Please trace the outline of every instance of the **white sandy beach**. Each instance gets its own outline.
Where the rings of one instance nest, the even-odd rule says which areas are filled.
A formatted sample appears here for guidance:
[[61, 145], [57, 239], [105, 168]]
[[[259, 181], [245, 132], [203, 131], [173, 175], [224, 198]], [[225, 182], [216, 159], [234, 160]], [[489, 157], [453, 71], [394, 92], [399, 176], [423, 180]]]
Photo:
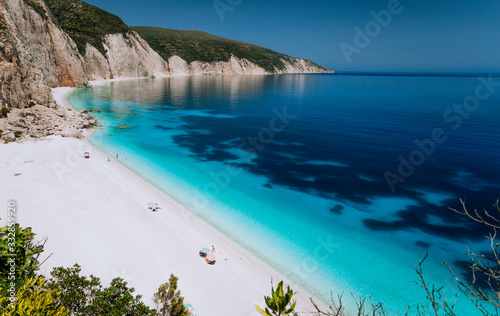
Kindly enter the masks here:
[[[53, 267], [80, 264], [85, 275], [92, 274], [101, 277], [102, 282], [107, 286], [113, 277], [121, 276], [143, 296], [143, 301], [148, 305], [153, 306], [151, 298], [160, 284], [167, 281], [171, 272], [180, 277], [179, 285], [186, 302], [194, 305], [194, 314], [200, 316], [219, 315], [259, 315], [253, 304], [264, 305], [263, 295], [270, 295], [272, 277], [278, 283], [282, 276], [184, 208], [173, 199], [158, 190], [121, 165], [116, 157], [108, 157], [86, 141], [58, 136], [35, 142], [0, 144], [0, 197], [4, 204], [5, 214], [8, 200], [15, 199], [18, 203], [18, 220], [22, 227], [31, 226], [39, 239], [48, 236], [44, 255], [53, 254], [42, 267], [41, 272], [48, 276]], [[223, 253], [217, 253], [217, 263], [212, 267], [197, 255], [200, 248], [212, 246]], [[312, 310], [307, 293], [294, 287], [299, 292], [296, 298], [298, 302], [297, 311]], [[56, 101], [61, 102], [70, 89], [62, 88], [55, 93]], [[147, 207], [147, 202], [157, 202], [162, 209], [152, 213]], [[83, 159], [84, 151], [90, 151], [91, 159]], [[2, 227], [6, 223], [5, 215], [0, 215]]]

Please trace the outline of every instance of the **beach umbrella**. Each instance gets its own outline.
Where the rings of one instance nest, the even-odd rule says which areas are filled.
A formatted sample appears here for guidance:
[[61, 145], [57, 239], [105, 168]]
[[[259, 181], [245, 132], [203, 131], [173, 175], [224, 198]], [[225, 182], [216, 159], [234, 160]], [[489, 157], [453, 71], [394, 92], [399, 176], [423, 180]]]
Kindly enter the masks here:
[[207, 263], [212, 265], [215, 264], [216, 258], [216, 257], [213, 253], [209, 253], [205, 258], [205, 260]]
[[193, 309], [194, 309], [191, 304], [185, 304], [184, 306], [186, 310], [187, 314], [187, 315], [191, 315]]
[[208, 248], [202, 248], [199, 252], [200, 257], [206, 257], [207, 255], [210, 251]]

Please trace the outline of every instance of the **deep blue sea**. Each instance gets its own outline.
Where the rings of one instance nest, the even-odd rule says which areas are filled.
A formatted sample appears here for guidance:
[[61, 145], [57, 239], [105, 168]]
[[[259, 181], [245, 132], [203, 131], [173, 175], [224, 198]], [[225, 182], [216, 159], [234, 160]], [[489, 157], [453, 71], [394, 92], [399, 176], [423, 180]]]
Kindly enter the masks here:
[[[144, 178], [183, 204], [194, 213], [281, 272], [291, 281], [325, 302], [344, 291], [344, 297], [369, 295], [393, 311], [403, 311], [419, 302], [425, 302], [425, 292], [412, 281], [419, 277], [412, 266], [429, 253], [423, 267], [428, 281], [444, 288], [443, 293], [452, 300], [457, 290], [456, 283], [444, 264], [444, 259], [467, 281], [471, 280], [466, 268], [465, 243], [479, 252], [488, 247], [483, 237], [488, 231], [450, 210], [461, 207], [459, 198], [463, 198], [471, 209], [491, 208], [496, 199], [500, 197], [500, 89], [498, 77], [434, 76], [327, 75], [234, 76], [187, 76], [112, 82], [98, 87], [78, 89], [67, 98], [75, 108], [102, 111], [94, 115], [104, 124], [89, 140], [111, 156], [119, 153], [120, 161]], [[457, 305], [458, 315], [474, 315], [472, 305], [460, 295]], [[131, 126], [125, 130], [117, 126]]]

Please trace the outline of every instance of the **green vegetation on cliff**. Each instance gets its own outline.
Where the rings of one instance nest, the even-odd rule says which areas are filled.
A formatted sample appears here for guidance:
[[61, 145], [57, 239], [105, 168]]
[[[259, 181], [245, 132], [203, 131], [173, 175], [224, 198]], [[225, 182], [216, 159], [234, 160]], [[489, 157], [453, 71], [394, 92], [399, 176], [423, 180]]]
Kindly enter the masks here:
[[45, 2], [63, 30], [71, 37], [76, 44], [80, 53], [83, 55], [85, 52], [85, 46], [87, 42], [93, 46], [104, 55], [106, 52], [103, 43], [103, 37], [108, 34], [122, 33], [124, 34], [129, 31], [129, 27], [117, 16], [107, 12], [94, 6], [78, 0], [45, 0]]
[[[137, 32], [151, 47], [155, 51], [166, 60], [173, 55], [177, 55], [189, 63], [195, 61], [208, 62], [229, 61], [231, 54], [239, 58], [244, 58], [271, 72], [284, 69], [285, 65], [281, 60], [292, 61], [292, 57], [262, 47], [216, 36], [200, 31], [185, 31], [151, 27], [135, 26], [131, 28]], [[307, 62], [322, 69], [326, 69], [308, 60]]]
[[44, 8], [42, 6], [35, 2], [31, 0], [24, 0], [24, 2], [30, 6], [38, 13], [43, 17], [46, 17], [46, 12]]

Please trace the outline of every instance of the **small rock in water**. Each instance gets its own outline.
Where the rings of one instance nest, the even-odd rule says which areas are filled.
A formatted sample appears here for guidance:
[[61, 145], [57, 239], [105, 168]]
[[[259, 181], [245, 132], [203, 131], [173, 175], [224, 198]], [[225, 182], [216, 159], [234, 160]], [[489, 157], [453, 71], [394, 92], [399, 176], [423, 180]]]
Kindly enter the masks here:
[[118, 126], [118, 129], [126, 129], [131, 128], [131, 126]]
[[330, 208], [330, 212], [335, 214], [342, 215], [343, 213], [344, 206], [343, 206], [339, 204], [338, 204], [336, 205], [335, 206], [335, 207]]
[[272, 189], [273, 187], [271, 184], [267, 183], [263, 185], [265, 188]]

